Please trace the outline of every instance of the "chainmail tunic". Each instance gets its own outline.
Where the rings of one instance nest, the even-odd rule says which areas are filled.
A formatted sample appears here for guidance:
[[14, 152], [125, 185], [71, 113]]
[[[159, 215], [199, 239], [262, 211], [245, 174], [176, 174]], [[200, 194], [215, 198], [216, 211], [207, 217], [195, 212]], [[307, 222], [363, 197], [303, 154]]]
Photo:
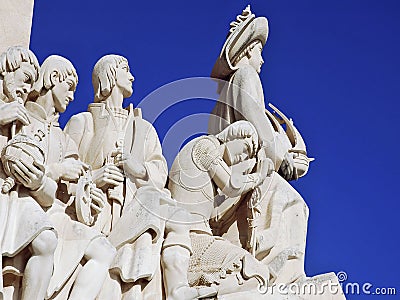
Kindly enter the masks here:
[[193, 254], [190, 259], [190, 263], [188, 273], [188, 278], [190, 286], [208, 286], [212, 284], [219, 284], [221, 279], [225, 278], [227, 274], [236, 273], [240, 273], [242, 269], [242, 259], [247, 253], [244, 249], [237, 247], [232, 247], [231, 243], [221, 238], [205, 234], [200, 234], [192, 233], [191, 236]]

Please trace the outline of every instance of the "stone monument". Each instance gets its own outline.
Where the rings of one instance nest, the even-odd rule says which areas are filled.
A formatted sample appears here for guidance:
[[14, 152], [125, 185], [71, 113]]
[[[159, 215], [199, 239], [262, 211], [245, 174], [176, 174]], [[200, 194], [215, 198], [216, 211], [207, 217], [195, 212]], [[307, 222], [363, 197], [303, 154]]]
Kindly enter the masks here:
[[[134, 79], [127, 59], [119, 55], [105, 55], [98, 60], [93, 69], [92, 78], [94, 97], [87, 111], [74, 115], [63, 130], [59, 127], [58, 117], [73, 100], [78, 81], [77, 73], [72, 63], [64, 57], [53, 55], [47, 58], [40, 67], [34, 54], [28, 49], [33, 1], [6, 1], [0, 10], [1, 22], [0, 55], [0, 244], [1, 254], [0, 300], [41, 299], [63, 300], [72, 299], [183, 300], [206, 299], [345, 299], [334, 273], [308, 277], [304, 272], [308, 211], [308, 205], [290, 183], [307, 174], [312, 159], [308, 156], [305, 142], [293, 121], [271, 103], [266, 109], [260, 75], [263, 62], [262, 51], [268, 36], [268, 20], [264, 17], [255, 17], [248, 6], [230, 25], [230, 30], [210, 76], [218, 81], [219, 98], [210, 117], [209, 132], [188, 142], [178, 154], [169, 172], [155, 127], [143, 118], [141, 110], [130, 105], [124, 109], [122, 101], [132, 95]], [[315, 293], [300, 292], [310, 285], [314, 287]]]

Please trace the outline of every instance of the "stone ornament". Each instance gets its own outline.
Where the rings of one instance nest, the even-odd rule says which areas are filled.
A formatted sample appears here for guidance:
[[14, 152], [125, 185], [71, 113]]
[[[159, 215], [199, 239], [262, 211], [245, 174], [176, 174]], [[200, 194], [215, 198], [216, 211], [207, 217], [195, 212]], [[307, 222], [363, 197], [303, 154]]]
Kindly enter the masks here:
[[[87, 111], [73, 115], [63, 131], [57, 121], [74, 99], [78, 76], [73, 64], [63, 56], [51, 55], [40, 66], [34, 54], [25, 47], [11, 46], [0, 57], [0, 245], [1, 253], [0, 300], [23, 299], [144, 299], [192, 300], [200, 299], [344, 299], [343, 293], [333, 293], [326, 289], [319, 295], [298, 295], [287, 289], [292, 283], [300, 287], [311, 283], [322, 289], [329, 282], [339, 285], [336, 276], [332, 273], [309, 277], [304, 273], [308, 208], [303, 198], [288, 182], [306, 176], [312, 159], [308, 155], [305, 142], [292, 120], [271, 103], [266, 109], [259, 75], [263, 64], [262, 51], [268, 36], [268, 19], [254, 16], [249, 5], [230, 25], [229, 33], [210, 75], [218, 81], [219, 99], [210, 117], [209, 132], [188, 142], [178, 153], [169, 172], [155, 127], [143, 118], [140, 108], [123, 107], [123, 101], [132, 95], [134, 78], [128, 60], [123, 56], [111, 54], [101, 57], [94, 66], [92, 76], [94, 95]], [[279, 285], [286, 289], [286, 294], [273, 293], [272, 288]]]
[[104, 204], [102, 203], [98, 204], [92, 201], [90, 194], [91, 190], [96, 188], [96, 186], [92, 179], [91, 171], [86, 171], [83, 176], [79, 178], [76, 189], [75, 202], [75, 207], [78, 221], [89, 226], [93, 225], [98, 215], [101, 211]]
[[16, 178], [17, 176], [13, 174], [17, 165], [23, 162], [26, 162], [30, 165], [43, 165], [45, 162], [45, 153], [38, 141], [26, 135], [20, 134], [15, 136], [11, 139], [3, 149], [2, 152], [1, 158], [4, 170], [8, 178], [6, 178], [4, 183], [2, 187], [2, 193], [8, 193], [15, 185], [17, 180]]

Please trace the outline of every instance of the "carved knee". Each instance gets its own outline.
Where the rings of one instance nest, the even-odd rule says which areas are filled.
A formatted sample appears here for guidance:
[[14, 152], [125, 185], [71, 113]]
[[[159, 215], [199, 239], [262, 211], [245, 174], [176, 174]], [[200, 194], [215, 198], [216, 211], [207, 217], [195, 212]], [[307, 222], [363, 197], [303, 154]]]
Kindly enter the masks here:
[[111, 244], [105, 237], [104, 240], [105, 242], [102, 244], [104, 245], [103, 250], [103, 256], [102, 260], [105, 261], [103, 262], [110, 266], [112, 263], [117, 253], [117, 251], [115, 247], [111, 245]]
[[[174, 246], [172, 247], [168, 247], [164, 249], [163, 249], [161, 257], [164, 268], [175, 269], [176, 269], [187, 268], [189, 263], [190, 256], [190, 252], [185, 248], [183, 248], [179, 246]], [[185, 269], [186, 273], [188, 271]]]
[[192, 252], [191, 241], [189, 233], [190, 227], [189, 225], [190, 215], [186, 210], [179, 208], [175, 208], [166, 223], [165, 228], [166, 236], [163, 245], [163, 249], [172, 246], [180, 246], [185, 248]]
[[189, 234], [185, 235], [175, 234], [175, 232], [171, 232], [169, 233], [168, 233], [163, 243], [163, 249], [166, 249], [173, 246], [176, 246], [184, 248], [191, 254], [192, 252], [191, 240]]
[[116, 255], [117, 251], [105, 237], [101, 237], [92, 241], [86, 252], [86, 256], [90, 259], [91, 258], [106, 265], [111, 265]]
[[55, 232], [52, 230], [46, 230], [44, 231], [43, 231], [32, 241], [31, 246], [32, 251], [33, 255], [53, 255], [57, 246], [57, 238]]

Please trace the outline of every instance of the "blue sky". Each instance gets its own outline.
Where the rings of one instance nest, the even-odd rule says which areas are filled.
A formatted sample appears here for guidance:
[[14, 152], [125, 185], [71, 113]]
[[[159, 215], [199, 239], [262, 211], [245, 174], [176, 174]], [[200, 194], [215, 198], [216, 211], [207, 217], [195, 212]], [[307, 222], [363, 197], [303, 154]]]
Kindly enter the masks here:
[[[398, 122], [400, 86], [400, 2], [389, 0], [372, 1], [351, 0], [323, 1], [319, 0], [239, 1], [206, 0], [193, 2], [185, 1], [133, 1], [125, 0], [103, 1], [69, 1], [36, 1], [31, 40], [31, 47], [41, 63], [49, 54], [60, 54], [71, 60], [78, 71], [79, 79], [75, 100], [61, 117], [62, 127], [72, 114], [85, 110], [93, 98], [91, 74], [95, 62], [104, 54], [115, 53], [127, 57], [136, 80], [134, 84], [134, 94], [127, 102], [137, 104], [151, 92], [173, 81], [190, 77], [208, 77], [220, 51], [231, 22], [249, 2], [256, 16], [265, 16], [269, 19], [270, 33], [263, 55], [265, 62], [261, 75], [266, 101], [273, 103], [293, 119], [305, 138], [309, 154], [316, 158], [306, 176], [294, 184], [309, 205], [310, 213], [306, 259], [306, 271], [310, 275], [331, 271], [346, 271], [350, 282], [370, 282], [376, 287], [396, 287], [400, 294], [398, 248], [400, 227], [396, 219], [400, 210], [399, 197], [397, 192], [400, 164], [397, 156], [400, 147]], [[213, 106], [212, 101], [194, 99], [172, 107], [162, 113], [154, 124], [162, 140], [170, 126], [186, 116], [209, 113]], [[348, 299], [366, 297], [349, 295]]]

